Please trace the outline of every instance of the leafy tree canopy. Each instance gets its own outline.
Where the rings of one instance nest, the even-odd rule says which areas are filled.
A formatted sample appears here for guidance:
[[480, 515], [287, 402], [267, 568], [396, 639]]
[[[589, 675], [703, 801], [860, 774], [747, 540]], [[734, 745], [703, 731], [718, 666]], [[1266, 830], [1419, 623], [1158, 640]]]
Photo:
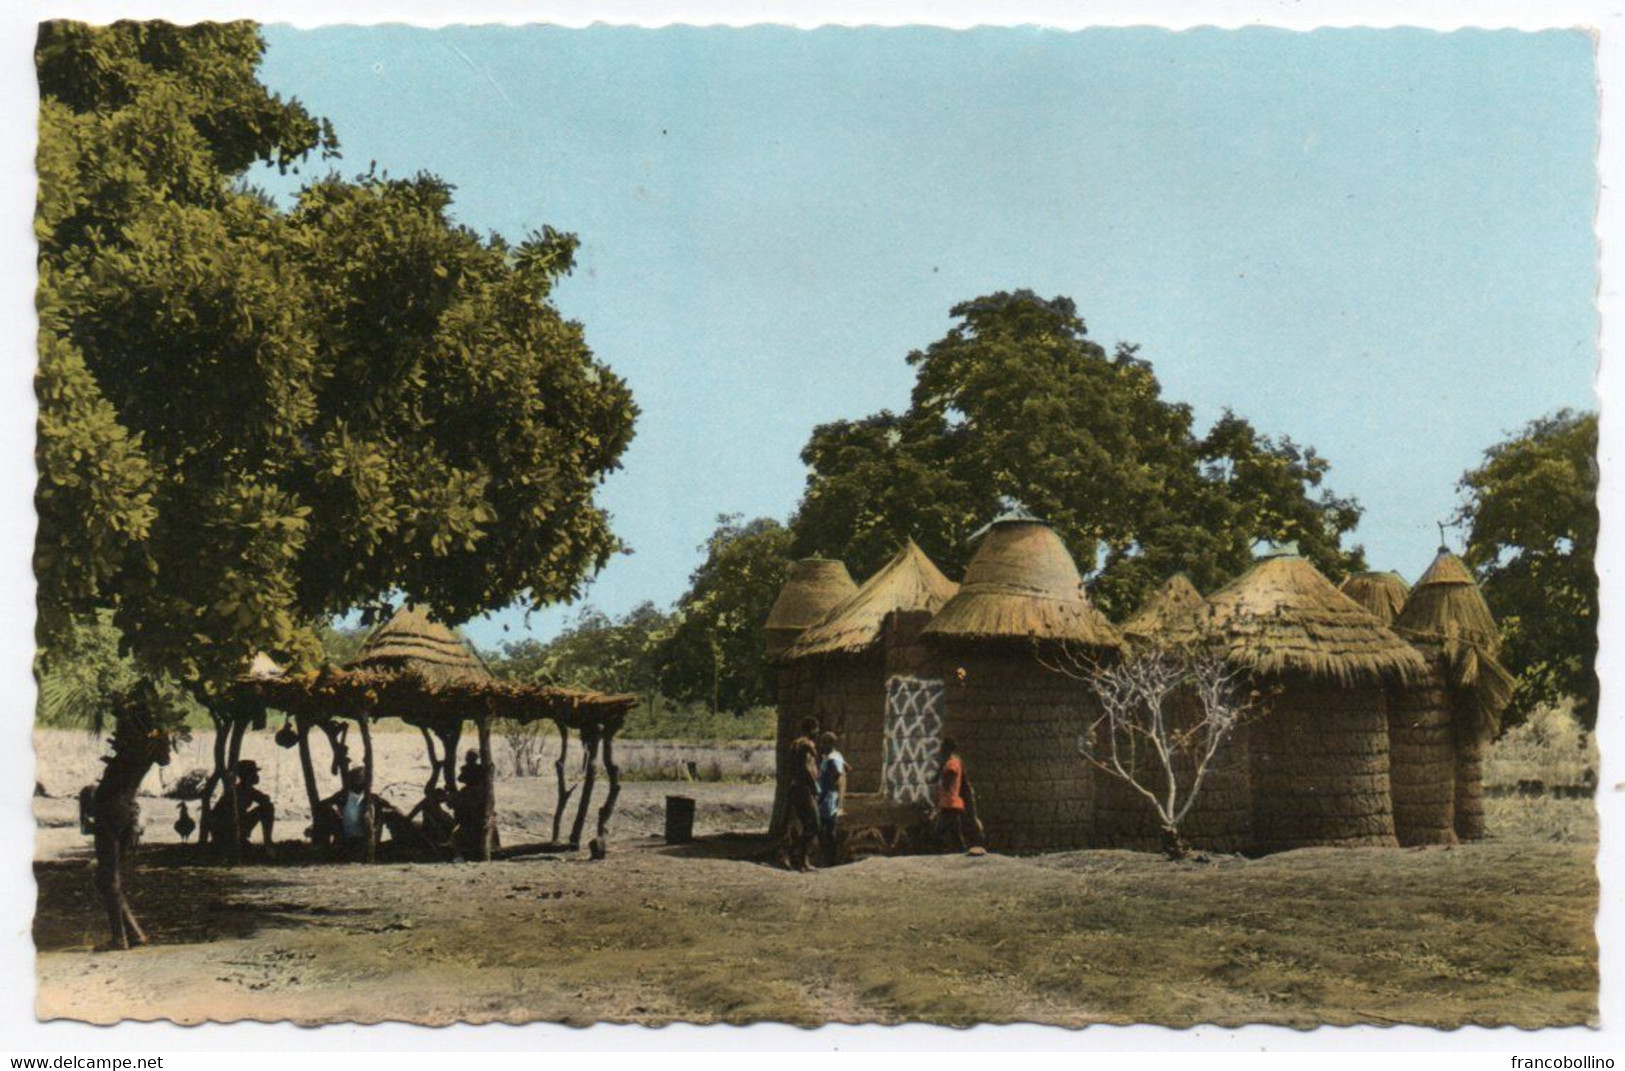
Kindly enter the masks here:
[[1130, 612], [1157, 583], [1183, 569], [1206, 591], [1245, 569], [1257, 540], [1292, 540], [1333, 579], [1364, 566], [1361, 548], [1342, 550], [1340, 539], [1358, 523], [1360, 506], [1321, 488], [1329, 464], [1312, 449], [1258, 433], [1246, 420], [1227, 412], [1204, 437], [1194, 435], [1190, 407], [1164, 400], [1151, 365], [1126, 343], [1110, 354], [1090, 337], [1071, 299], [1021, 292], [992, 294], [952, 308], [956, 323], [944, 338], [908, 356], [917, 378], [908, 410], [818, 426], [802, 454], [811, 474], [793, 525], [792, 555], [822, 554], [843, 559], [857, 578], [873, 573], [909, 535], [950, 574], [962, 570], [972, 552], [969, 538], [1012, 497], [1055, 526], [1085, 572], [1097, 566], [1091, 592], [1102, 609], [1115, 616]]
[[634, 693], [648, 697], [660, 691], [662, 646], [670, 633], [675, 617], [646, 601], [616, 619], [592, 607], [583, 608], [573, 624], [548, 643], [527, 640], [506, 644], [491, 666], [499, 676], [592, 689], [610, 693]]
[[713, 710], [739, 711], [772, 701], [771, 674], [766, 658], [764, 620], [787, 576], [791, 533], [778, 521], [766, 518], [745, 521], [736, 513], [718, 517], [718, 526], [701, 550], [707, 557], [691, 576], [689, 588], [677, 605], [677, 622], [663, 646], [662, 659], [667, 694], [679, 699], [708, 703]]
[[592, 358], [580, 328], [550, 304], [551, 287], [571, 268], [577, 239], [545, 228], [516, 246], [453, 223], [450, 187], [432, 176], [316, 181], [284, 212], [242, 181], [257, 161], [284, 167], [338, 150], [329, 124], [267, 91], [255, 75], [264, 45], [253, 24], [120, 23], [101, 28], [59, 21], [42, 25], [36, 54], [42, 91], [36, 231], [40, 245], [39, 534], [36, 547], [41, 643], [47, 654], [71, 623], [104, 608], [143, 665], [203, 685], [228, 679], [255, 649], [299, 664], [321, 657], [317, 623], [355, 606], [376, 606], [397, 593], [432, 606], [452, 622], [520, 600], [539, 606], [570, 597], [620, 547], [593, 495], [628, 444], [636, 411], [625, 383]]
[[1597, 652], [1598, 582], [1595, 565], [1599, 520], [1596, 500], [1598, 428], [1596, 414], [1564, 411], [1531, 422], [1513, 437], [1487, 450], [1483, 464], [1464, 475], [1460, 485], [1467, 498], [1457, 518], [1468, 531], [1465, 561], [1474, 570], [1504, 635], [1503, 660], [1519, 680], [1506, 723], [1517, 724], [1539, 705], [1574, 697], [1576, 718], [1589, 730], [1597, 720], [1599, 686], [1595, 666]]

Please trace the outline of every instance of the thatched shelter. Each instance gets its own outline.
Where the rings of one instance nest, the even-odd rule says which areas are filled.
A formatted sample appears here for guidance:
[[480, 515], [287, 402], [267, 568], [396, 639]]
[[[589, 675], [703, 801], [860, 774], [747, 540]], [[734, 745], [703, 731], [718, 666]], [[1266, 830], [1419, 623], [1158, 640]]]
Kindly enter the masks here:
[[788, 817], [787, 774], [788, 750], [801, 720], [813, 715], [813, 682], [808, 679], [805, 667], [782, 661], [783, 654], [804, 631], [858, 591], [843, 562], [814, 557], [791, 563], [786, 581], [770, 609], [764, 626], [767, 659], [774, 664], [777, 708], [776, 743], [776, 788], [770, 828], [775, 835], [783, 830]]
[[1350, 574], [1339, 587], [1340, 591], [1369, 611], [1386, 625], [1392, 625], [1404, 604], [1410, 587], [1397, 572], [1365, 572]]
[[[579, 734], [586, 749], [585, 774], [570, 844], [579, 844], [593, 790], [600, 747], [611, 787], [598, 816], [598, 839], [603, 842], [619, 791], [619, 769], [613, 760], [613, 741], [637, 697], [612, 695], [495, 679], [466, 642], [420, 607], [406, 606], [373, 631], [347, 668], [328, 666], [310, 673], [250, 672], [238, 681], [238, 694], [263, 707], [285, 711], [297, 721], [300, 759], [313, 816], [322, 798], [309, 745], [310, 730], [322, 729], [334, 749], [332, 770], [341, 777], [350, 764], [343, 722], [353, 723], [360, 731], [366, 784], [375, 783], [371, 724], [380, 717], [398, 717], [422, 730], [432, 773], [426, 792], [433, 790], [438, 777], [447, 793], [455, 795], [457, 746], [465, 719], [474, 721], [478, 732], [480, 760], [485, 771], [478, 806], [470, 806], [467, 836], [473, 855], [489, 859], [494, 845], [494, 771], [490, 736], [492, 721], [503, 719], [525, 723], [546, 719]], [[561, 781], [560, 808], [567, 797]]]
[[910, 539], [883, 568], [817, 623], [807, 629], [781, 656], [783, 663], [795, 665], [812, 692], [811, 714], [823, 729], [835, 731], [841, 737], [843, 754], [850, 764], [849, 791], [859, 793], [880, 791], [884, 771], [888, 680], [894, 671], [920, 667], [898, 666], [899, 655], [888, 648], [908, 646], [921, 627], [951, 599], [958, 589]]
[[[1461, 840], [1479, 839], [1484, 835], [1482, 769], [1484, 749], [1499, 729], [1501, 715], [1512, 697], [1514, 680], [1498, 661], [1501, 644], [1499, 629], [1473, 577], [1459, 558], [1443, 547], [1410, 594], [1394, 629], [1426, 657], [1431, 673], [1424, 686], [1404, 695], [1405, 726], [1418, 737], [1417, 746], [1427, 754], [1433, 795], [1442, 797], [1444, 784], [1451, 788], [1453, 830]], [[1449, 775], [1441, 772], [1449, 742]]]
[[1413, 649], [1366, 610], [1341, 593], [1306, 560], [1291, 551], [1271, 551], [1241, 577], [1209, 597], [1215, 638], [1233, 664], [1247, 671], [1267, 698], [1268, 709], [1252, 722], [1248, 735], [1255, 848], [1270, 851], [1312, 846], [1381, 846], [1397, 844], [1391, 798], [1386, 688], [1416, 683], [1425, 673], [1425, 664]]
[[[1201, 784], [1198, 797], [1180, 830], [1189, 846], [1205, 851], [1240, 852], [1251, 846], [1252, 806], [1247, 733], [1243, 730], [1234, 732], [1215, 756]], [[1182, 572], [1168, 579], [1120, 629], [1131, 647], [1143, 650], [1160, 646], [1198, 647], [1207, 640], [1212, 612], [1207, 602]], [[1160, 851], [1166, 846], [1156, 811], [1140, 793], [1113, 774], [1096, 769], [1093, 847]], [[1185, 691], [1172, 695], [1164, 709], [1178, 731], [1196, 724], [1203, 714], [1198, 699]], [[1156, 755], [1142, 752], [1136, 779], [1161, 794], [1167, 787]], [[1195, 781], [1194, 759], [1187, 753], [1175, 761], [1176, 785], [1186, 793]]]
[[1112, 658], [1123, 646], [1118, 632], [1088, 601], [1076, 565], [1057, 534], [1047, 525], [1024, 517], [998, 520], [988, 528], [957, 592], [923, 630], [922, 637], [949, 669], [943, 732], [957, 741], [975, 789], [989, 847], [1010, 852], [1084, 848], [1090, 836], [1093, 770], [1078, 752], [1078, 733], [1095, 720], [1099, 707], [1086, 682], [1048, 668], [1043, 657], [1064, 650], [1080, 658]]

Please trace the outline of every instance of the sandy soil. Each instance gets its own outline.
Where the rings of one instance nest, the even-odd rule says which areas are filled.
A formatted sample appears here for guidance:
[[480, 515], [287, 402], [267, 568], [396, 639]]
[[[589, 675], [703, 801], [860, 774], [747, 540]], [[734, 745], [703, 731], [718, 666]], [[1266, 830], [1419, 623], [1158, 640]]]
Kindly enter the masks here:
[[[767, 845], [745, 834], [765, 824], [769, 784], [628, 784], [609, 860], [543, 855], [490, 864], [299, 865], [295, 849], [275, 865], [203, 866], [194, 850], [161, 843], [172, 803], [147, 800], [161, 811], [132, 897], [156, 944], [126, 953], [91, 952], [105, 931], [92, 894], [88, 845], [73, 827], [46, 828], [40, 838], [37, 1011], [41, 1018], [336, 1021], [795, 1021], [1126, 1023], [1373, 1023], [1554, 1025], [1592, 1022], [1597, 1014], [1595, 820], [1589, 800], [1492, 800], [1495, 839], [1454, 850], [1318, 850], [1180, 864], [1127, 852], [1080, 852], [1028, 858], [944, 856], [874, 859], [802, 876], [759, 863]], [[504, 838], [511, 844], [546, 825], [551, 778], [502, 783]], [[670, 849], [654, 838], [668, 791], [696, 797], [701, 843]], [[41, 819], [59, 821], [69, 801], [40, 800]]]

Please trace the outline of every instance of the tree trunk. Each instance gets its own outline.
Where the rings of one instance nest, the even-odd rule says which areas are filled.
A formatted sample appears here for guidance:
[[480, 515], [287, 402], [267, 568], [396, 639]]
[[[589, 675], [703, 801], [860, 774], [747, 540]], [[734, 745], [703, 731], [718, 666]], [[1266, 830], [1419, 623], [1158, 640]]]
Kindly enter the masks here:
[[1161, 828], [1162, 849], [1166, 857], [1170, 860], [1176, 861], [1189, 858], [1190, 854], [1189, 846], [1177, 826], [1165, 824]]
[[491, 752], [490, 717], [488, 713], [482, 713], [477, 722], [480, 755], [483, 771], [479, 839], [479, 857], [481, 861], [491, 861], [494, 847], [494, 786], [495, 774]]
[[371, 820], [369, 821], [365, 848], [365, 862], [371, 863], [375, 862], [378, 836], [376, 814], [371, 801], [374, 779], [374, 752], [370, 727], [371, 713], [363, 713], [356, 718], [362, 739], [363, 749], [364, 790], [366, 802], [365, 810]]
[[242, 854], [242, 834], [237, 772], [243, 736], [249, 720], [240, 712], [234, 712], [231, 717], [229, 731], [230, 737], [224, 781], [226, 810], [226, 863], [231, 866], [240, 865]]

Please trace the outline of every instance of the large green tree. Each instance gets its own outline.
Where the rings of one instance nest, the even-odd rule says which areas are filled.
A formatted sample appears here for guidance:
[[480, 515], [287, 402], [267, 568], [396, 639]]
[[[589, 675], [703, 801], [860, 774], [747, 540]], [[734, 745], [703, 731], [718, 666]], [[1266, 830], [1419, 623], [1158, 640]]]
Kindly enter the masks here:
[[949, 572], [961, 570], [973, 551], [969, 538], [1012, 498], [1055, 525], [1084, 570], [1099, 569], [1091, 588], [1100, 606], [1113, 615], [1130, 612], [1153, 586], [1180, 569], [1206, 590], [1243, 570], [1257, 540], [1292, 540], [1333, 579], [1363, 566], [1363, 552], [1340, 545], [1361, 514], [1358, 505], [1321, 487], [1328, 463], [1311, 449], [1258, 433], [1248, 422], [1227, 412], [1204, 437], [1195, 436], [1190, 407], [1165, 400], [1151, 366], [1130, 345], [1109, 352], [1091, 339], [1071, 300], [1020, 292], [989, 295], [952, 308], [956, 323], [944, 338], [907, 357], [917, 377], [909, 410], [819, 426], [802, 454], [811, 471], [793, 526], [793, 554], [842, 557], [857, 577], [872, 573], [910, 535]]
[[1467, 528], [1466, 562], [1476, 573], [1504, 636], [1503, 659], [1518, 681], [1507, 724], [1523, 720], [1534, 707], [1573, 697], [1576, 716], [1588, 730], [1596, 724], [1599, 688], [1595, 665], [1597, 652], [1598, 584], [1595, 562], [1599, 521], [1596, 501], [1598, 428], [1596, 414], [1564, 411], [1531, 422], [1511, 438], [1488, 449], [1483, 464], [1464, 475], [1461, 486], [1467, 498], [1458, 518]]
[[706, 558], [690, 577], [690, 586], [676, 606], [677, 623], [662, 646], [662, 676], [667, 696], [709, 705], [714, 710], [737, 712], [773, 701], [772, 684], [766, 653], [763, 623], [788, 573], [790, 532], [776, 520], [761, 518], [745, 521], [737, 514], [720, 515], [716, 529], [701, 549]]
[[244, 182], [255, 164], [287, 166], [337, 150], [331, 127], [257, 81], [263, 43], [253, 24], [43, 24], [36, 52], [42, 97], [39, 152], [40, 396], [37, 566], [42, 647], [87, 614], [110, 609], [124, 641], [144, 665], [205, 686], [224, 680], [260, 648], [296, 662], [320, 657], [319, 623], [354, 606], [375, 606], [397, 594], [431, 605], [453, 622], [518, 600], [539, 606], [570, 597], [620, 547], [593, 495], [628, 443], [636, 411], [625, 383], [592, 358], [579, 327], [550, 303], [552, 285], [571, 268], [576, 239], [545, 228], [515, 246], [455, 224], [449, 187], [433, 177], [325, 179], [306, 188], [286, 212]]

